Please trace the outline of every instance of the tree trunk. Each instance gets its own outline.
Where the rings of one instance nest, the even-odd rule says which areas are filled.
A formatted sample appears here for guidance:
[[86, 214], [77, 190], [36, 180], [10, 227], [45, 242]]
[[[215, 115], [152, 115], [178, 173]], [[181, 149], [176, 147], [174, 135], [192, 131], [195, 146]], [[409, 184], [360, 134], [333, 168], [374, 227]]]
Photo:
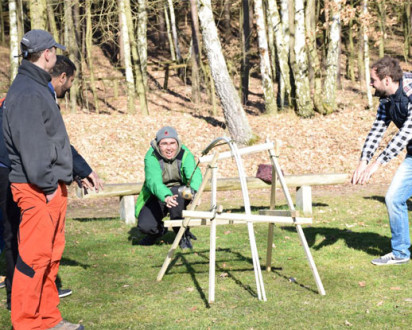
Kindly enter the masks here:
[[266, 34], [266, 29], [264, 16], [263, 11], [262, 0], [254, 0], [256, 21], [258, 38], [258, 43], [260, 59], [260, 64], [262, 84], [264, 96], [265, 108], [265, 114], [273, 113], [277, 111], [276, 101], [273, 84], [270, 62], [269, 57], [268, 44]]
[[[365, 84], [368, 102], [368, 108], [371, 109], [373, 108], [372, 95], [370, 83], [369, 54], [368, 35], [368, 28], [365, 23], [364, 25], [363, 23], [363, 35], [364, 53], [365, 75]], [[368, 13], [368, 0], [364, 0], [363, 3], [363, 13], [366, 17]]]
[[146, 91], [147, 89], [147, 20], [148, 22], [147, 15], [147, 0], [138, 0], [137, 30], [137, 48], [139, 56], [143, 83]]
[[16, 0], [9, 0], [9, 19], [10, 33], [9, 31], [10, 37], [10, 83], [12, 82], [17, 74], [19, 62], [17, 56], [20, 52], [19, 45], [18, 32], [17, 21]]
[[308, 75], [308, 69], [306, 49], [305, 47], [306, 43], [304, 23], [305, 22], [304, 15], [304, 9], [303, 0], [295, 0], [295, 21], [294, 54], [295, 61], [293, 66], [296, 101], [296, 109], [299, 116], [304, 117], [309, 117], [314, 115], [313, 106], [310, 94], [310, 85]]
[[241, 36], [242, 48], [241, 71], [241, 98], [242, 104], [246, 104], [248, 100], [249, 86], [250, 57], [249, 50], [250, 52], [250, 43], [251, 33], [249, 11], [249, 0], [242, 0], [241, 11], [241, 19], [240, 24], [242, 27]]
[[227, 44], [230, 40], [232, 36], [231, 29], [231, 16], [230, 12], [231, 4], [232, 0], [224, 0], [224, 13], [223, 15], [224, 39]]
[[[72, 13], [72, 0], [65, 0], [64, 3], [64, 19], [65, 35], [64, 42], [66, 47], [68, 48], [70, 60], [75, 64], [78, 69], [79, 67], [79, 62], [77, 56], [76, 57], [77, 51], [77, 47], [75, 35], [74, 30], [73, 18]], [[70, 90], [70, 108], [72, 113], [76, 112], [77, 99], [78, 89], [79, 91], [78, 84], [78, 80], [75, 79], [72, 86]]]
[[313, 99], [314, 107], [316, 111], [322, 114], [326, 113], [323, 102], [322, 74], [321, 63], [318, 55], [316, 39], [316, 33], [315, 10], [315, 0], [308, 0], [306, 8], [306, 32], [308, 55], [310, 66], [312, 69], [312, 75], [309, 75], [309, 78], [312, 83], [310, 84], [313, 89]]
[[[364, 51], [363, 30], [362, 26], [359, 28], [358, 47], [358, 79], [361, 86], [364, 82], [365, 78], [365, 74]], [[361, 22], [360, 25], [362, 25], [363, 24]]]
[[53, 3], [49, 3], [47, 6], [47, 14], [49, 25], [49, 31], [53, 36], [57, 43], [58, 41], [59, 43], [59, 35], [56, 24], [55, 15], [55, 10], [54, 5]]
[[0, 44], [3, 45], [4, 45], [5, 41], [5, 30], [4, 32], [5, 27], [3, 13], [3, 7], [4, 6], [0, 5]]
[[292, 99], [291, 97], [292, 93], [290, 79], [290, 69], [288, 61], [288, 51], [289, 47], [285, 40], [283, 32], [283, 25], [280, 19], [279, 11], [275, 0], [268, 0], [268, 18], [272, 21], [271, 26], [272, 24], [274, 30], [277, 53], [277, 58], [279, 67], [279, 71], [278, 94], [278, 98], [280, 107], [282, 108], [286, 105], [292, 105]]
[[173, 0], [167, 0], [168, 2], [169, 13], [171, 30], [173, 39], [174, 47], [176, 54], [176, 59], [178, 63], [182, 63], [182, 58], [178, 40], [176, 21], [173, 3]]
[[17, 0], [16, 4], [17, 6], [16, 12], [17, 14], [17, 18], [18, 36], [18, 40], [20, 41], [25, 33], [24, 24], [23, 2], [23, 0]]
[[[136, 88], [136, 92], [139, 97], [139, 101], [142, 115], [145, 116], [149, 114], [147, 103], [146, 92], [146, 87], [143, 79], [142, 66], [140, 57], [139, 48], [138, 44], [136, 40], [134, 30], [135, 30], [133, 22], [130, 4], [130, 0], [124, 0], [126, 19], [126, 23], [129, 36], [130, 47], [133, 61], [134, 75], [136, 82], [135, 86]], [[139, 36], [139, 32], [137, 32], [138, 38], [142, 38], [141, 42], [147, 42], [146, 36]], [[141, 27], [137, 29], [141, 33], [145, 33], [146, 28], [141, 26]], [[138, 25], [145, 24], [146, 20], [144, 18], [138, 22]], [[144, 45], [140, 45], [144, 48], [147, 47]]]
[[[94, 69], [92, 51], [92, 44], [93, 46], [92, 37], [92, 32], [91, 9], [91, 0], [86, 0], [85, 6], [86, 20], [86, 37], [85, 35], [86, 43], [86, 54], [90, 75], [90, 86], [92, 93], [96, 113], [99, 113], [98, 99], [95, 84]], [[87, 99], [87, 94], [86, 97]]]
[[385, 0], [377, 0], [376, 3], [378, 11], [378, 15], [379, 35], [379, 40], [380, 38], [379, 45], [379, 57], [383, 57], [385, 53], [385, 40], [386, 28], [385, 30], [386, 24], [386, 9]]
[[[347, 75], [348, 77], [351, 81], [353, 84], [355, 81], [355, 74], [354, 69], [355, 63], [354, 65], [355, 51], [353, 33], [353, 19], [352, 17], [349, 21], [348, 30], [348, 54]], [[351, 0], [351, 5], [353, 8], [353, 0]]]
[[192, 47], [191, 53], [192, 53], [191, 57], [192, 75], [191, 83], [192, 87], [192, 100], [195, 104], [199, 104], [201, 100], [200, 87], [200, 75], [199, 73], [201, 65], [200, 61], [201, 57], [200, 55], [199, 36], [199, 26], [197, 8], [196, 4], [196, 0], [190, 0], [191, 13]]
[[212, 75], [216, 88], [216, 90], [220, 98], [224, 114], [229, 132], [232, 138], [239, 143], [248, 144], [252, 141], [253, 137], [251, 129], [247, 120], [245, 111], [243, 109], [238, 95], [229, 75], [219, 39], [214, 19], [210, 0], [198, 0], [198, 10], [202, 31], [203, 40], [210, 66]]
[[171, 25], [169, 16], [170, 16], [166, 5], [164, 8], [164, 13], [165, 17], [167, 34], [168, 38], [170, 51], [171, 55], [172, 61], [177, 61], [176, 55], [173, 38], [171, 29]]
[[30, 7], [30, 13], [31, 29], [38, 29], [47, 30], [47, 7], [46, 0], [31, 0], [29, 1]]
[[124, 51], [125, 74], [126, 78], [127, 94], [127, 110], [129, 114], [135, 114], [135, 107], [134, 103], [135, 97], [135, 86], [134, 82], [131, 55], [129, 36], [129, 33], [127, 24], [125, 0], [118, 0], [119, 11], [120, 25], [122, 39]]
[[289, 15], [291, 10], [294, 6], [293, 0], [280, 0], [281, 7], [280, 14], [281, 17], [283, 38], [285, 43], [286, 51], [287, 49], [288, 59], [290, 55], [290, 24]]
[[337, 84], [339, 60], [340, 28], [340, 0], [334, 0], [332, 7], [333, 12], [332, 15], [332, 21], [330, 25], [330, 34], [329, 39], [328, 52], [326, 60], [326, 75], [324, 85], [325, 96], [324, 101], [324, 105], [326, 113], [332, 113], [336, 108], [336, 98]]
[[404, 45], [403, 49], [404, 57], [405, 61], [408, 61], [408, 58], [412, 56], [411, 34], [411, 27], [412, 23], [411, 18], [411, 0], [405, 0], [403, 11], [404, 11], [403, 17], [404, 17], [403, 21], [404, 41]]
[[156, 8], [157, 14], [156, 16], [157, 20], [158, 40], [158, 45], [160, 49], [164, 49], [166, 44], [166, 40], [167, 36], [165, 19], [164, 6], [164, 2], [160, 1], [159, 1]]

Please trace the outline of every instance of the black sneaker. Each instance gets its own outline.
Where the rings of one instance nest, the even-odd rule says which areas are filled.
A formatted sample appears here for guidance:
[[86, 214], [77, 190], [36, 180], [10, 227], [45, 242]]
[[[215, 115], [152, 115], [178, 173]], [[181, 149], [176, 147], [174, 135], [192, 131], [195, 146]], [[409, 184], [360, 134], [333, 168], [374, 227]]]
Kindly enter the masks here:
[[59, 287], [58, 292], [59, 298], [63, 298], [68, 296], [72, 294], [72, 290], [70, 289], [60, 289]]
[[137, 241], [137, 245], [147, 246], [151, 246], [154, 245], [159, 237], [158, 235], [148, 235], [146, 236], [138, 242]]
[[179, 244], [180, 248], [183, 249], [192, 249], [193, 247], [193, 246], [189, 237], [187, 236], [183, 236], [180, 241]]

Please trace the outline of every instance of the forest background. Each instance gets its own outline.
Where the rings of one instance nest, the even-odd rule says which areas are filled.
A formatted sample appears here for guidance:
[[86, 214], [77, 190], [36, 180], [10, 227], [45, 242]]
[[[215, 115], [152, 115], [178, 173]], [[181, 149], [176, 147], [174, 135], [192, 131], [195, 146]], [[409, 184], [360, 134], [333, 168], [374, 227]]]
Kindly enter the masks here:
[[[19, 65], [19, 42], [23, 34], [34, 27], [50, 31], [57, 41], [67, 46], [67, 55], [77, 64], [77, 77], [69, 95], [60, 103], [71, 141], [107, 183], [144, 181], [143, 159], [150, 141], [161, 126], [172, 125], [176, 127], [183, 142], [197, 154], [216, 137], [228, 135], [243, 144], [259, 143], [268, 138], [282, 140], [280, 162], [285, 174], [324, 173], [338, 172], [351, 173], [357, 163], [362, 145], [376, 113], [377, 100], [369, 86], [369, 65], [380, 56], [389, 55], [399, 59], [404, 70], [411, 70], [411, 0], [346, 1], [336, 0], [253, 0], [180, 1], [164, 0], [89, 0], [83, 1], [18, 0], [1, 2], [0, 15], [0, 94], [5, 95]], [[374, 181], [387, 183], [400, 160], [401, 156], [376, 174]], [[245, 161], [248, 176], [255, 175], [258, 164], [268, 160], [262, 155]], [[229, 161], [219, 169], [220, 176], [231, 176], [236, 165]], [[397, 131], [391, 126], [384, 143]]]

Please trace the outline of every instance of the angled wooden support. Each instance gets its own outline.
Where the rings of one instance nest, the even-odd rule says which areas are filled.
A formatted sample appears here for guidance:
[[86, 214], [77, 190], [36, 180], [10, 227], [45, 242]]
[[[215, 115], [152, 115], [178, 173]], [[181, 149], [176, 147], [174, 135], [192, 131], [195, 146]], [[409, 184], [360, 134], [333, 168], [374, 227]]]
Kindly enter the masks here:
[[[305, 237], [301, 224], [296, 224], [296, 227], [298, 235], [305, 252], [306, 256], [314, 277], [318, 290], [319, 294], [324, 295], [326, 294], [321, 280], [316, 266]], [[279, 165], [277, 158], [274, 152], [271, 148], [269, 152], [273, 168], [275, 168], [277, 175], [287, 201], [288, 206], [290, 211], [292, 212], [296, 211], [293, 203], [282, 172]]]
[[[160, 270], [157, 277], [157, 281], [161, 281], [173, 257], [175, 251], [190, 221], [190, 218], [186, 218], [183, 222], [168, 253]], [[193, 201], [188, 208], [190, 210], [194, 210], [197, 206], [201, 196], [203, 192], [207, 182], [210, 178], [211, 174], [211, 168], [215, 166], [216, 164], [219, 153], [215, 153], [213, 158], [211, 162], [206, 170], [202, 183]]]

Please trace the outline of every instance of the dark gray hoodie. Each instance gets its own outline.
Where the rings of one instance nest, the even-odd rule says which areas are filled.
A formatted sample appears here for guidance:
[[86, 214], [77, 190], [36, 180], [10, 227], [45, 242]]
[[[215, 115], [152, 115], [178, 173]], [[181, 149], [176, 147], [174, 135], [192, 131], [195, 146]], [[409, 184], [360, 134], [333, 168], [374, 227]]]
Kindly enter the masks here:
[[10, 182], [34, 184], [46, 194], [51, 194], [56, 190], [59, 181], [68, 184], [72, 183], [72, 157], [69, 139], [66, 130], [59, 108], [49, 90], [48, 83], [51, 79], [49, 73], [26, 60], [23, 60], [17, 75], [8, 92], [4, 103], [3, 118], [3, 132], [11, 163]]

